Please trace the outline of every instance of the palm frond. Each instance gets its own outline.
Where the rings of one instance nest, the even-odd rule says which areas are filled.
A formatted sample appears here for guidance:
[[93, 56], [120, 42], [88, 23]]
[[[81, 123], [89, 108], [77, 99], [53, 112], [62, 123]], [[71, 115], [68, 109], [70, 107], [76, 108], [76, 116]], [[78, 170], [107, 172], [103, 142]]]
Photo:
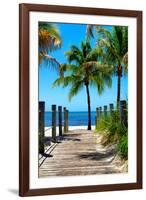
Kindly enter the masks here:
[[62, 76], [61, 76], [53, 82], [52, 88], [54, 88], [58, 86], [63, 85], [64, 81], [64, 77]]
[[82, 53], [78, 47], [74, 45], [73, 44], [70, 48], [70, 51], [74, 53], [75, 54], [82, 56]]
[[112, 42], [113, 38], [111, 33], [106, 29], [101, 27], [102, 26], [97, 26], [95, 27], [97, 32], [97, 33], [100, 38], [103, 38], [109, 41], [110, 42]]
[[120, 58], [121, 59], [117, 51], [113, 45], [107, 40], [102, 38], [100, 38], [98, 42], [100, 46], [104, 48], [105, 54], [103, 55], [106, 55], [105, 58], [107, 61], [107, 62], [111, 63], [115, 63], [120, 62]]
[[84, 63], [81, 65], [81, 66], [84, 71], [86, 69], [89, 70], [93, 68], [98, 66], [98, 62], [96, 61], [89, 61]]
[[81, 76], [79, 75], [70, 74], [72, 75], [61, 76], [57, 79], [54, 81], [53, 86], [54, 87], [62, 85], [60, 86], [65, 87], [69, 86], [67, 85], [72, 85], [77, 83], [75, 82], [81, 81], [82, 83]]
[[57, 70], [58, 72], [60, 68], [60, 64], [59, 61], [56, 61], [58, 60], [53, 57], [47, 54], [43, 54], [42, 52], [40, 53], [41, 59], [42, 62], [42, 59], [45, 64], [45, 66], [47, 66], [52, 67], [50, 68]]
[[80, 50], [77, 46], [72, 46], [70, 50], [65, 53], [70, 63], [61, 65], [64, 75], [65, 76], [61, 77], [54, 82], [54, 86], [56, 86], [60, 85], [64, 87], [70, 86], [69, 99], [69, 100], [79, 92], [85, 85], [90, 84], [96, 86], [98, 93], [101, 94], [106, 86], [110, 87], [111, 85], [111, 80], [113, 68], [113, 65], [109, 64], [105, 64], [105, 62], [102, 62], [104, 59], [100, 57], [104, 57], [100, 46], [94, 48], [96, 49], [92, 49], [90, 44], [89, 41], [85, 41], [81, 43], [81, 45]]
[[123, 61], [123, 57], [128, 51], [128, 28], [125, 26], [113, 26], [112, 31], [112, 32], [109, 31], [103, 28], [99, 27], [96, 28], [100, 36], [98, 40], [98, 44], [103, 48], [107, 55], [107, 61], [111, 63], [118, 64], [116, 65], [121, 65], [122, 59]]
[[59, 30], [58, 29], [55, 25], [56, 24], [41, 22], [39, 24], [39, 50], [45, 52], [47, 52], [47, 54], [52, 51], [57, 49], [61, 47], [62, 42]]
[[124, 67], [123, 68], [124, 72], [124, 76], [126, 76], [128, 72], [128, 51], [124, 56], [122, 62]]
[[87, 24], [86, 31], [86, 37], [87, 39], [94, 38], [94, 32], [93, 34], [94, 25], [90, 25], [92, 24], [88, 25]]
[[95, 46], [88, 54], [86, 58], [86, 61], [90, 61], [94, 60], [95, 61], [100, 60], [103, 54], [103, 49], [99, 46]]
[[79, 65], [80, 65], [80, 64], [82, 61], [82, 57], [75, 52], [71, 51], [67, 51], [66, 53], [65, 51], [65, 54], [69, 63], [74, 62]]
[[92, 50], [89, 40], [84, 40], [86, 41], [82, 41], [81, 44], [81, 49], [83, 57], [84, 58], [88, 57], [87, 56], [91, 51]]
[[98, 72], [98, 77], [97, 75], [93, 75], [90, 77], [90, 81], [91, 85], [94, 85], [97, 89], [98, 94], [101, 95], [105, 88], [104, 80], [103, 79], [100, 72], [99, 74]]
[[71, 87], [69, 93], [68, 97], [70, 102], [71, 100], [74, 96], [78, 94], [78, 92], [82, 89], [84, 85], [83, 86], [83, 81], [76, 81]]
[[125, 66], [125, 68], [128, 68], [128, 52], [123, 56], [123, 60], [122, 61]]

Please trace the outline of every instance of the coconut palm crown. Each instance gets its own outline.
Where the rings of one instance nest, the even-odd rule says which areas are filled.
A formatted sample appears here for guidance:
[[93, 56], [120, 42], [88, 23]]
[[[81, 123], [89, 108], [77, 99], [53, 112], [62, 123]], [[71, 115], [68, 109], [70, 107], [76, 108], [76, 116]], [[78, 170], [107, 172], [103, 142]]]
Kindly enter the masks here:
[[54, 67], [59, 67], [60, 65], [58, 61], [50, 55], [49, 56], [50, 52], [51, 52], [61, 47], [62, 42], [60, 34], [58, 29], [54, 24], [50, 23], [40, 22], [39, 25], [39, 58], [39, 63], [43, 62], [41, 61], [46, 61], [47, 63], [48, 64]]
[[[117, 76], [118, 79], [117, 84], [117, 102], [119, 105], [120, 99], [120, 91], [121, 79], [123, 72], [126, 73], [128, 69], [128, 27], [124, 26], [114, 26], [112, 27], [112, 31], [110, 31], [107, 29], [100, 26], [87, 25], [87, 30], [86, 32], [88, 37], [94, 37], [94, 32], [96, 32], [98, 36], [98, 39], [97, 44], [101, 46], [106, 56], [103, 58], [105, 58], [105, 62], [110, 64], [114, 65], [114, 72]], [[92, 30], [94, 29], [95, 31]]]
[[102, 49], [98, 47], [96, 47], [92, 49], [90, 44], [89, 41], [84, 41], [86, 42], [82, 42], [80, 48], [76, 46], [72, 45], [69, 51], [65, 52], [68, 62], [68, 64], [64, 64], [62, 65], [62, 69], [64, 72], [64, 76], [60, 76], [54, 83], [53, 86], [57, 86], [62, 85], [63, 87], [70, 86], [69, 96], [69, 100], [71, 100], [73, 96], [77, 95], [79, 91], [85, 87], [86, 89], [87, 98], [88, 110], [88, 130], [91, 130], [91, 107], [90, 90], [89, 86], [95, 86], [97, 89], [98, 94], [100, 94], [103, 92], [106, 85], [110, 87], [112, 83], [111, 80], [111, 74], [110, 74], [112, 66], [101, 64], [102, 62]]

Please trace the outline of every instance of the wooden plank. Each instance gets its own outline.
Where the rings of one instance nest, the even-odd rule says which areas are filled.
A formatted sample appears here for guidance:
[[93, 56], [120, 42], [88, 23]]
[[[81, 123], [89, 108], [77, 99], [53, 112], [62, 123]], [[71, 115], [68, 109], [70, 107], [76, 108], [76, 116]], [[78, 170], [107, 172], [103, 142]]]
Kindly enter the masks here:
[[117, 173], [119, 172], [112, 163], [111, 160], [115, 157], [115, 153], [112, 148], [108, 151], [100, 144], [97, 143], [97, 138], [94, 133], [93, 131], [81, 130], [72, 130], [74, 131], [70, 131], [65, 135], [63, 136], [63, 140], [57, 145], [51, 153], [52, 157], [47, 157], [42, 164], [39, 169], [39, 177], [56, 176], [64, 176], [83, 175], [102, 174], [113, 173]]

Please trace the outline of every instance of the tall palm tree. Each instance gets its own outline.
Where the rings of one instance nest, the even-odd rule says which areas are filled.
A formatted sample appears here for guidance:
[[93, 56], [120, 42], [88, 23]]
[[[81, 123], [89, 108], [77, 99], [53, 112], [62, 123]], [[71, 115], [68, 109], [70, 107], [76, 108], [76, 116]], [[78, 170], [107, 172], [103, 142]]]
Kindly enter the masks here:
[[66, 52], [65, 54], [67, 57], [69, 64], [64, 64], [63, 63], [62, 68], [64, 72], [64, 76], [59, 77], [54, 83], [53, 85], [56, 86], [62, 85], [64, 87], [70, 85], [69, 98], [69, 100], [71, 100], [73, 96], [77, 95], [77, 94], [84, 86], [86, 89], [87, 98], [88, 110], [88, 130], [91, 130], [91, 103], [89, 86], [90, 86], [94, 85], [97, 89], [97, 90], [100, 95], [103, 91], [106, 84], [109, 88], [111, 85], [111, 77], [110, 75], [111, 67], [107, 66], [108, 65], [101, 64], [102, 56], [101, 58], [102, 52], [101, 48], [97, 47], [96, 46], [93, 50], [91, 47], [89, 41], [86, 41], [81, 43], [81, 47], [79, 48], [76, 46], [71, 46], [70, 51]]
[[119, 105], [120, 99], [121, 90], [120, 92], [121, 84], [121, 79], [123, 72], [127, 72], [128, 64], [128, 27], [124, 26], [114, 26], [112, 27], [112, 31], [110, 31], [107, 29], [100, 26], [87, 25], [87, 35], [90, 37], [94, 37], [93, 28], [97, 31], [98, 37], [98, 45], [102, 46], [104, 50], [106, 57], [106, 62], [115, 66], [114, 69], [115, 74], [116, 72], [117, 78], [117, 105]]
[[53, 24], [52, 23], [40, 22], [39, 25], [39, 58], [39, 63], [41, 63], [43, 59], [44, 60], [48, 62], [51, 66], [56, 67], [58, 68], [60, 65], [58, 61], [50, 55], [48, 54], [51, 52], [61, 47], [61, 43], [62, 43], [60, 34], [58, 28]]

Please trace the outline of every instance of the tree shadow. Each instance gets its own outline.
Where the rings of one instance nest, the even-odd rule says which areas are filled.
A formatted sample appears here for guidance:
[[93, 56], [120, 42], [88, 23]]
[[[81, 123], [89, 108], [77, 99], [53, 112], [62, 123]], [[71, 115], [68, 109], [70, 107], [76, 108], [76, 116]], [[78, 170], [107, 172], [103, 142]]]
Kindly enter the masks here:
[[81, 139], [69, 137], [65, 137], [64, 139], [63, 137], [63, 141], [81, 141]]
[[63, 141], [80, 141], [82, 140], [76, 137], [80, 135], [81, 134], [72, 134], [74, 135], [70, 134], [64, 134], [62, 140]]
[[108, 150], [104, 153], [97, 152], [89, 153], [88, 152], [86, 153], [80, 154], [79, 157], [81, 159], [93, 160], [97, 160], [98, 161], [103, 160], [107, 158], [107, 159], [113, 156], [115, 156], [116, 151], [114, 150], [116, 149], [110, 149], [112, 150]]
[[63, 136], [56, 136], [56, 138], [54, 141], [52, 137], [48, 136], [46, 137], [44, 137], [44, 145], [46, 146], [50, 146], [52, 142], [55, 143], [61, 143]]
[[51, 157], [52, 157], [54, 156], [46, 153], [44, 153], [42, 154], [41, 155], [46, 158]]
[[82, 135], [79, 133], [75, 133], [73, 134], [68, 132], [68, 133], [63, 135], [63, 137], [76, 137]]
[[51, 137], [46, 137], [45, 135], [44, 140], [44, 145], [49, 146], [51, 145]]

